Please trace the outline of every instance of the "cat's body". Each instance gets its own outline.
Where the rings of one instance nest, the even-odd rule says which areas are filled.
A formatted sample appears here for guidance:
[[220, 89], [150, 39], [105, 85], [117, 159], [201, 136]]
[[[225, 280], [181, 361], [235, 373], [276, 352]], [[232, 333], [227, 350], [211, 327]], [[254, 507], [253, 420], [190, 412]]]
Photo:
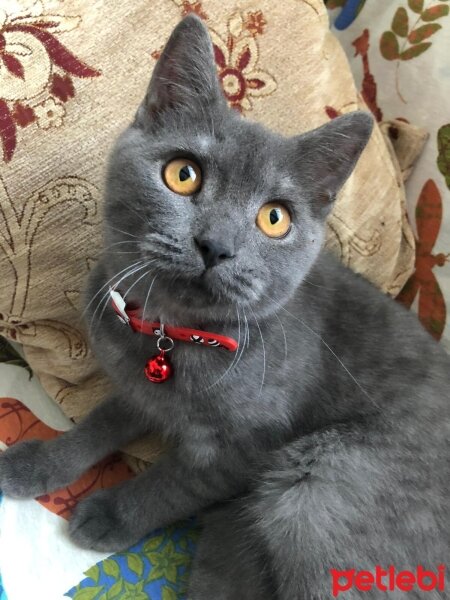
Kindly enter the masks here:
[[[72, 431], [45, 446], [35, 441], [10, 449], [0, 461], [0, 484], [5, 493], [20, 496], [36, 495], [70, 482], [96, 460], [145, 432], [155, 431], [165, 438], [173, 448], [148, 471], [114, 489], [94, 494], [79, 505], [69, 526], [73, 539], [84, 546], [116, 551], [130, 545], [148, 531], [207, 509], [190, 585], [189, 600], [324, 600], [333, 596], [330, 569], [375, 571], [376, 565], [414, 571], [420, 565], [434, 571], [450, 557], [450, 372], [448, 355], [421, 327], [414, 317], [320, 249], [326, 215], [336, 192], [349, 174], [370, 133], [370, 122], [363, 116], [350, 117], [293, 141], [283, 139], [228, 112], [217, 90], [209, 43], [200, 22], [191, 17], [179, 26], [164, 52], [148, 95], [134, 123], [117, 144], [110, 168], [105, 235], [108, 248], [90, 278], [88, 315], [94, 348], [117, 393]], [[144, 364], [155, 352], [155, 338], [136, 333], [118, 319], [110, 303], [98, 305], [110, 281], [144, 309], [146, 319], [219, 333], [239, 340], [238, 353], [179, 342], [170, 354], [175, 372], [170, 380], [156, 386], [143, 375]], [[193, 157], [202, 164], [203, 188], [191, 198], [169, 195], [160, 172], [175, 155]], [[266, 239], [253, 223], [260, 205], [284, 197], [292, 214], [292, 228], [280, 239]], [[200, 238], [219, 240], [223, 260], [206, 270], [199, 255]], [[354, 587], [341, 598], [404, 598], [400, 590], [362, 592]], [[445, 598], [449, 591], [420, 592], [416, 585], [409, 598]], [[301, 162], [295, 163], [294, 144], [301, 148]], [[191, 45], [189, 54], [183, 51], [183, 35]], [[165, 83], [170, 63], [173, 88]], [[148, 250], [151, 262], [137, 262]], [[170, 114], [170, 123], [162, 124], [163, 114]], [[334, 147], [340, 141], [342, 151], [335, 156]]]
[[[97, 354], [118, 389], [140, 406], [156, 430], [176, 439], [182, 470], [170, 474], [170, 485], [152, 490], [160, 500], [180, 506], [177, 517], [189, 517], [203, 493], [205, 501], [235, 496], [251, 489], [251, 495], [222, 508], [205, 521], [218, 531], [203, 554], [213, 565], [224, 598], [265, 598], [255, 585], [262, 585], [260, 572], [270, 573], [282, 591], [278, 598], [331, 598], [331, 568], [374, 571], [375, 565], [413, 570], [420, 564], [435, 570], [449, 558], [450, 471], [449, 452], [450, 427], [449, 412], [450, 369], [447, 353], [417, 324], [416, 317], [378, 292], [372, 286], [337, 263], [335, 259], [323, 252], [294, 297], [278, 313], [278, 317], [260, 322], [263, 344], [256, 322], [249, 316], [249, 343], [235, 367], [212, 389], [201, 392], [225, 373], [233, 358], [223, 351], [180, 343], [173, 352], [173, 364], [179, 369], [172, 381], [155, 390], [140, 374], [154, 345], [122, 325], [111, 310], [100, 340]], [[245, 586], [238, 576], [239, 568], [261, 552], [257, 570]], [[222, 598], [209, 580], [200, 598]], [[94, 288], [108, 279], [99, 266]], [[237, 324], [226, 329], [227, 334], [239, 338]], [[377, 588], [363, 597], [379, 598]], [[359, 598], [358, 589], [342, 597]], [[201, 326], [213, 332], [215, 323], [205, 323]], [[115, 348], [117, 352], [101, 353], [101, 347]], [[199, 577], [195, 584], [203, 588], [206, 579]], [[312, 330], [319, 331], [332, 352]], [[237, 540], [245, 528], [239, 551]], [[201, 470], [197, 480], [193, 464]], [[351, 365], [351, 376], [343, 365]], [[258, 481], [249, 485], [249, 477]]]

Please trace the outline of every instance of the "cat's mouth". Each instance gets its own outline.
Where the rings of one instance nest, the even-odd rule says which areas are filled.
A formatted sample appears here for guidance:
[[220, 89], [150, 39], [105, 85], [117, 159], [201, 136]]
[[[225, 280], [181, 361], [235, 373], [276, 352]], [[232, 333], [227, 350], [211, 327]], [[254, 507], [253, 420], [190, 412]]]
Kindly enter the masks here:
[[207, 291], [215, 295], [224, 296], [228, 296], [234, 300], [241, 300], [250, 299], [253, 295], [253, 284], [252, 280], [241, 275], [235, 274], [230, 274], [224, 275], [220, 270], [208, 269], [201, 274], [199, 279], [200, 285], [204, 287]]
[[[121, 285], [129, 298], [143, 306], [162, 310], [170, 306], [172, 310], [181, 309], [185, 311], [191, 309], [195, 312], [207, 310], [219, 314], [227, 313], [237, 305], [254, 305], [260, 303], [265, 290], [264, 278], [253, 268], [248, 265], [223, 264], [208, 268], [195, 262], [182, 261], [177, 257], [147, 252], [144, 255], [145, 264], [134, 267], [136, 272], [132, 279]], [[132, 264], [128, 270], [122, 269], [119, 273], [134, 269]]]
[[178, 252], [168, 254], [167, 241], [164, 237], [164, 248], [160, 247], [163, 242], [162, 235], [151, 233], [151, 245], [146, 243], [142, 250], [143, 256], [152, 262], [158, 283], [155, 287], [165, 286], [172, 297], [186, 299], [198, 306], [210, 306], [215, 303], [224, 306], [241, 302], [246, 303], [259, 301], [264, 285], [259, 273], [249, 265], [242, 265], [234, 260], [222, 262], [211, 267], [207, 267], [199, 257], [197, 247], [194, 254]]
[[167, 278], [161, 273], [161, 285], [167, 285], [167, 291], [171, 296], [175, 296], [178, 300], [195, 308], [201, 308], [214, 306], [222, 308], [227, 308], [237, 303], [247, 304], [260, 299], [257, 291], [259, 287], [256, 280], [247, 275], [234, 274], [218, 269], [205, 269], [195, 275], [191, 274], [180, 273], [175, 279], [171, 273]]

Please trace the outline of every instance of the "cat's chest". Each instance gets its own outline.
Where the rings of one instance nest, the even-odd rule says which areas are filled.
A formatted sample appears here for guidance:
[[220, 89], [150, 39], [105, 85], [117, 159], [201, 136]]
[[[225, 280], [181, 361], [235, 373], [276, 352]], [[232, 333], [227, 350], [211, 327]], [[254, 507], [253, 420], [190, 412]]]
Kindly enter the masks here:
[[293, 380], [289, 373], [290, 362], [276, 341], [272, 344], [269, 336], [264, 349], [258, 337], [247, 345], [241, 344], [235, 353], [222, 348], [199, 346], [191, 343], [177, 342], [167, 358], [171, 366], [171, 377], [162, 383], [155, 383], [146, 378], [145, 369], [148, 360], [157, 355], [156, 338], [130, 332], [115, 321], [108, 331], [109, 351], [104, 361], [105, 368], [120, 391], [143, 409], [152, 426], [168, 436], [187, 440], [187, 444], [194, 446], [196, 439], [205, 438], [205, 445], [210, 447], [212, 437], [218, 431], [232, 438], [241, 435], [243, 422], [262, 426], [273, 421], [279, 422], [285, 419], [288, 412], [288, 382]]

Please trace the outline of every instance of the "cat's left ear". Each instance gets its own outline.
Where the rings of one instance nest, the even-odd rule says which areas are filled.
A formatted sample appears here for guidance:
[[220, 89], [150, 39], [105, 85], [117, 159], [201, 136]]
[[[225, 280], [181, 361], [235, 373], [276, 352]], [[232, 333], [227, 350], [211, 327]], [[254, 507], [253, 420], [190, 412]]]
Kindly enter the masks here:
[[296, 161], [303, 184], [313, 196], [312, 200], [317, 203], [317, 208], [326, 214], [330, 211], [337, 194], [353, 170], [370, 137], [374, 122], [369, 113], [361, 111], [356, 111], [336, 118], [324, 125], [312, 131], [294, 138]]
[[169, 109], [199, 111], [207, 105], [225, 101], [218, 80], [212, 43], [207, 28], [199, 18], [193, 14], [189, 14], [177, 26], [172, 33], [155, 67], [142, 107], [150, 117], [162, 113]]

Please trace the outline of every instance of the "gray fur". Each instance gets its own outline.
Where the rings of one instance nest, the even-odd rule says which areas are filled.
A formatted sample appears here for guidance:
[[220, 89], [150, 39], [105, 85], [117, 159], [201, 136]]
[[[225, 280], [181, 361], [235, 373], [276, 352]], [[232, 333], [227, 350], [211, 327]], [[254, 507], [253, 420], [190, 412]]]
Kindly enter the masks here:
[[[435, 570], [450, 557], [449, 496], [449, 358], [422, 328], [415, 317], [321, 250], [326, 217], [339, 190], [352, 170], [373, 128], [369, 115], [357, 112], [337, 119], [312, 132], [288, 140], [228, 110], [216, 80], [211, 44], [201, 21], [190, 15], [175, 30], [156, 68], [150, 87], [133, 124], [122, 134], [111, 156], [104, 223], [105, 253], [89, 279], [87, 321], [98, 358], [117, 392], [70, 432], [51, 442], [25, 442], [8, 450], [0, 459], [0, 487], [7, 496], [35, 496], [70, 482], [97, 460], [145, 432], [155, 431], [170, 443], [172, 449], [146, 472], [112, 489], [92, 494], [78, 506], [70, 523], [70, 535], [80, 546], [111, 551], [126, 548], [147, 532], [204, 510], [204, 527], [191, 578], [189, 600], [323, 600], [331, 597], [330, 569], [374, 569], [375, 565], [414, 569], [420, 564]], [[171, 354], [176, 376], [162, 385], [153, 385], [142, 375], [146, 360], [155, 353], [155, 338], [136, 334], [120, 323], [107, 301], [108, 280], [117, 283], [130, 300], [145, 307], [145, 318], [209, 330], [235, 337], [240, 342], [237, 354], [179, 342]], [[203, 187], [194, 197], [177, 196], [165, 186], [160, 175], [165, 162], [177, 154], [196, 158], [203, 170]], [[284, 239], [269, 239], [254, 226], [258, 207], [274, 199], [283, 200], [293, 215], [293, 229]], [[232, 246], [234, 257], [206, 270], [193, 238], [201, 236]], [[380, 591], [342, 593], [342, 599], [380, 598]], [[410, 592], [408, 598], [445, 598], [437, 593]], [[381, 597], [404, 598], [404, 593], [390, 592]]]

